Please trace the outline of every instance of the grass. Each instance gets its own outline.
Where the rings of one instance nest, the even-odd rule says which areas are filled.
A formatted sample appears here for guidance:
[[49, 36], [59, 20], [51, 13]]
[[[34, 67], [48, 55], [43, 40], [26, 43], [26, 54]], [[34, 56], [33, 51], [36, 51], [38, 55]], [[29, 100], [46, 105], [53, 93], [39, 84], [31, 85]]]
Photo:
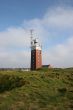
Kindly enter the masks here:
[[[54, 68], [56, 69], [51, 69], [43, 68], [43, 69], [35, 71], [30, 71], [26, 72], [22, 71], [0, 71], [0, 110], [73, 110], [73, 68], [64, 69], [60, 69]], [[2, 88], [2, 92], [1, 90]]]

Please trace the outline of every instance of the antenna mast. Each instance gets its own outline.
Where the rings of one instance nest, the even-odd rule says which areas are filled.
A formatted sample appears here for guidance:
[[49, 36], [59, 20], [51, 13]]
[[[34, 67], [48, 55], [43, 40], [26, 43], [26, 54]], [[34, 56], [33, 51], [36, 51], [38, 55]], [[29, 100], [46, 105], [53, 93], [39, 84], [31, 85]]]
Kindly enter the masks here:
[[30, 32], [31, 43], [32, 43], [33, 35], [33, 29], [31, 29]]

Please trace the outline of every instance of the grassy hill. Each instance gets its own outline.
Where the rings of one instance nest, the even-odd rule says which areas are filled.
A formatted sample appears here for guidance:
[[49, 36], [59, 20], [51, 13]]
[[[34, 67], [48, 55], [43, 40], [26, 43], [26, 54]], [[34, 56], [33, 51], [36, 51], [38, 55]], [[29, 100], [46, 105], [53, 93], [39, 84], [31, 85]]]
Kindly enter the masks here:
[[43, 68], [43, 69], [35, 71], [23, 72], [25, 71], [0, 71], [0, 110], [73, 110], [73, 68], [63, 69], [51, 69]]

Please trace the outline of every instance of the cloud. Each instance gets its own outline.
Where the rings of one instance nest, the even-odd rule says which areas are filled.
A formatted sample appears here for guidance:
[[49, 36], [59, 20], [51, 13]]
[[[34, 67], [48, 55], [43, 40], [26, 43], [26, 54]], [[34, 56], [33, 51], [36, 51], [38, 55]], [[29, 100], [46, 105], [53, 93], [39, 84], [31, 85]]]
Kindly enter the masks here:
[[30, 45], [29, 47], [30, 43], [30, 36], [29, 38], [30, 33], [25, 30], [23, 29], [25, 28], [20, 27], [16, 28], [11, 27], [6, 30], [2, 32], [0, 32], [0, 67], [11, 67], [9, 68], [14, 67], [28, 67], [31, 65], [29, 64], [30, 58]]
[[[0, 32], [0, 67], [29, 67], [30, 65], [30, 29], [34, 29], [33, 35], [34, 37], [38, 37], [41, 42], [43, 46], [43, 53], [42, 51], [43, 57], [43, 64], [47, 64], [51, 63], [53, 65], [58, 67], [62, 67], [73, 66], [73, 61], [72, 63], [73, 55], [73, 37], [69, 37], [72, 35], [68, 34], [68, 35], [66, 34], [66, 30], [73, 35], [72, 28], [73, 30], [73, 10], [72, 8], [56, 7], [57, 8], [49, 9], [48, 10], [41, 19], [37, 18], [36, 18], [29, 20], [24, 20], [23, 24], [22, 26], [17, 28], [15, 27], [10, 27], [8, 28], [4, 31]], [[63, 38], [63, 42], [57, 42], [60, 40], [62, 40]], [[57, 41], [54, 40], [56, 37]], [[63, 36], [65, 36], [65, 40], [63, 37]], [[61, 33], [58, 31], [61, 30]], [[53, 37], [56, 36], [55, 38]], [[67, 35], [67, 38], [66, 36]]]
[[73, 8], [61, 7], [56, 7], [58, 8], [54, 8], [51, 10], [47, 11], [47, 12], [44, 17], [44, 24], [48, 24], [48, 26], [53, 27], [57, 28], [56, 27], [65, 29], [63, 28], [73, 28]]
[[5, 51], [7, 52], [3, 51], [0, 55], [0, 67], [5, 68], [12, 68], [10, 67], [15, 68], [16, 67], [17, 68], [21, 68], [22, 66], [22, 68], [26, 67], [24, 68], [30, 67], [30, 51], [23, 51], [11, 52]]
[[20, 27], [21, 28], [14, 28], [16, 27], [12, 28], [11, 27], [6, 30], [7, 31], [0, 32], [0, 48], [4, 47], [4, 48], [8, 47], [6, 48], [11, 47], [9, 48], [14, 47], [21, 47], [28, 46], [29, 42], [29, 33], [24, 30], [24, 29]]
[[[73, 59], [72, 61], [73, 57], [73, 37], [69, 37], [66, 41], [66, 42], [63, 43], [65, 44], [58, 44], [55, 46], [50, 50], [45, 51], [43, 55], [43, 61], [44, 65], [46, 62], [48, 65], [48, 62], [54, 66], [55, 67], [72, 67], [73, 65]], [[46, 61], [45, 59], [46, 57]]]

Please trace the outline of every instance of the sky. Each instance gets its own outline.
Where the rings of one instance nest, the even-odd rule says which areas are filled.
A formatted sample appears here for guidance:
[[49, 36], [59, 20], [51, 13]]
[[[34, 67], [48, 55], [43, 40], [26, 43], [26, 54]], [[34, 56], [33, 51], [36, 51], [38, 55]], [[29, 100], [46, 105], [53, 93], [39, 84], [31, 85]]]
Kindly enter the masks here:
[[54, 67], [73, 67], [73, 24], [73, 0], [0, 0], [0, 68], [17, 68], [22, 67], [26, 68], [30, 67], [30, 61], [31, 53], [30, 55], [31, 50], [30, 45], [30, 30], [33, 29], [33, 36], [34, 38], [38, 38], [40, 43], [42, 44], [42, 64], [50, 64]]

